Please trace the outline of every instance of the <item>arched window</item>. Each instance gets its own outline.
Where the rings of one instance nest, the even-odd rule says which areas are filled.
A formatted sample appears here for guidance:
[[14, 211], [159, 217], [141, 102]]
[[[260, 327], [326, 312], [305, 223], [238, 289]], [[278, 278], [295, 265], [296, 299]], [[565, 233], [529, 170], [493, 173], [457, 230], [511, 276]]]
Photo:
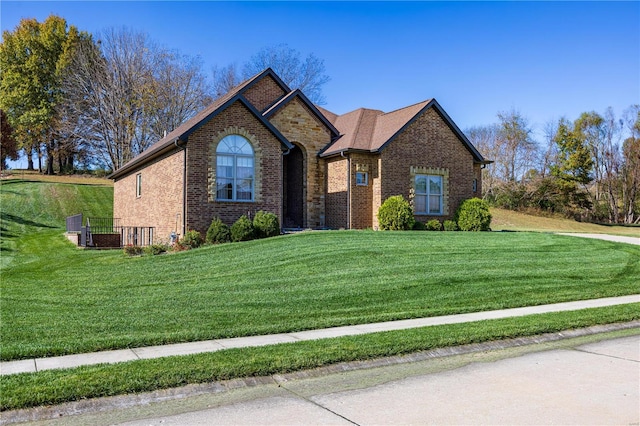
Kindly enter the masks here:
[[253, 201], [254, 171], [254, 152], [252, 147], [248, 140], [241, 136], [236, 134], [224, 137], [218, 144], [216, 151], [216, 200]]

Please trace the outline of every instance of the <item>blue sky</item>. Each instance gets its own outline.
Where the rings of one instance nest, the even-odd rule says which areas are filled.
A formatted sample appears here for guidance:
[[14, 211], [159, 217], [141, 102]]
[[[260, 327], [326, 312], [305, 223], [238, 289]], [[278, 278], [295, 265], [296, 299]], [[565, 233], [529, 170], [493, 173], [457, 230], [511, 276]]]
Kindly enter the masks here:
[[97, 33], [105, 28], [125, 26], [147, 34], [162, 45], [189, 55], [201, 55], [208, 73], [214, 65], [224, 66], [234, 61], [240, 65], [259, 49], [269, 45], [285, 43], [306, 55], [312, 53], [323, 59], [331, 81], [325, 86], [326, 108], [340, 114], [362, 106], [389, 111], [435, 97], [461, 129], [497, 122], [496, 112], [518, 109], [540, 135], [546, 121], [564, 116], [573, 120], [583, 111], [603, 112], [610, 105], [619, 117], [626, 107], [640, 102], [640, 2], [216, 2], [210, 1], [168, 2], [15, 2], [3, 0], [0, 4], [1, 30], [13, 30], [24, 16], [42, 21], [50, 14], [57, 14], [82, 30]]

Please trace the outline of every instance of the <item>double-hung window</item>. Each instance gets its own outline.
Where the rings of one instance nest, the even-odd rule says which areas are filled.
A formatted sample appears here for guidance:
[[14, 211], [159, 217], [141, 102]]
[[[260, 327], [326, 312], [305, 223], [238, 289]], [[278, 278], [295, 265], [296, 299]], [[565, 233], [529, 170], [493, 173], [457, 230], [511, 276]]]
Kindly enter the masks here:
[[415, 214], [435, 215], [439, 215], [443, 213], [443, 180], [442, 176], [436, 175], [415, 175], [415, 187], [414, 208]]
[[254, 197], [254, 152], [252, 147], [248, 140], [239, 135], [228, 135], [221, 140], [218, 145], [216, 151], [216, 200], [242, 201], [252, 201]]

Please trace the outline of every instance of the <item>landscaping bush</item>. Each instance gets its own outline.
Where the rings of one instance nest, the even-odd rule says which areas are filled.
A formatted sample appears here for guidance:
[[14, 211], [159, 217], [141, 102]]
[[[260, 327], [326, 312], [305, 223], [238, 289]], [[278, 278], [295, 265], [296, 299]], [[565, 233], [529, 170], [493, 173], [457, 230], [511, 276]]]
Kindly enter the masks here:
[[269, 212], [262, 211], [258, 211], [255, 216], [253, 220], [253, 225], [256, 238], [267, 238], [280, 235], [280, 227], [277, 215], [273, 213]]
[[408, 201], [407, 201], [400, 195], [392, 196], [385, 200], [379, 209], [377, 214], [379, 225], [381, 230], [411, 230], [415, 222], [412, 209]]
[[206, 242], [210, 244], [217, 244], [226, 243], [231, 241], [231, 235], [229, 226], [224, 223], [218, 218], [214, 218], [211, 223], [206, 234]]
[[198, 231], [194, 230], [188, 230], [185, 234], [181, 240], [179, 241], [179, 245], [186, 249], [194, 249], [200, 247], [203, 243], [202, 235]]
[[490, 231], [491, 217], [488, 204], [479, 198], [465, 199], [456, 212], [456, 221], [460, 230], [465, 231]]
[[152, 244], [152, 245], [144, 247], [144, 253], [147, 255], [158, 255], [166, 252], [169, 250], [169, 246], [166, 244]]
[[254, 239], [255, 234], [252, 222], [246, 215], [242, 215], [231, 227], [231, 238], [233, 242], [246, 241]]
[[412, 228], [414, 230], [421, 231], [425, 230], [425, 224], [419, 221], [415, 221], [415, 222]]
[[138, 256], [143, 254], [143, 249], [141, 246], [137, 246], [130, 244], [123, 246], [123, 252], [129, 256]]
[[425, 227], [426, 225], [426, 230], [431, 231], [441, 231], [442, 229], [442, 225], [440, 221], [436, 219], [433, 219], [426, 222]]
[[443, 224], [444, 226], [444, 230], [447, 231], [459, 231], [458, 226], [456, 222], [452, 220], [445, 220]]

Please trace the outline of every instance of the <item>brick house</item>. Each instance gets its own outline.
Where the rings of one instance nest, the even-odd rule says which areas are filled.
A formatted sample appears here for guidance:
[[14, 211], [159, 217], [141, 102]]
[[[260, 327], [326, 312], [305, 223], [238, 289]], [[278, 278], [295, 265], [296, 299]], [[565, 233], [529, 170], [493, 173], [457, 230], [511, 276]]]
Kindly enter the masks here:
[[362, 108], [340, 116], [316, 106], [299, 90], [292, 90], [269, 68], [236, 87], [111, 175], [114, 182], [114, 216], [129, 226], [154, 226], [156, 239], [167, 240], [172, 232], [182, 236], [188, 228], [205, 233], [213, 217], [219, 217], [230, 225], [243, 214], [264, 210], [277, 214], [284, 228], [377, 228], [377, 209], [387, 197], [400, 194], [411, 201], [417, 220], [424, 221], [434, 218], [444, 220], [452, 217], [461, 201], [481, 194], [481, 167], [488, 163], [459, 129], [434, 98], [390, 113]]

